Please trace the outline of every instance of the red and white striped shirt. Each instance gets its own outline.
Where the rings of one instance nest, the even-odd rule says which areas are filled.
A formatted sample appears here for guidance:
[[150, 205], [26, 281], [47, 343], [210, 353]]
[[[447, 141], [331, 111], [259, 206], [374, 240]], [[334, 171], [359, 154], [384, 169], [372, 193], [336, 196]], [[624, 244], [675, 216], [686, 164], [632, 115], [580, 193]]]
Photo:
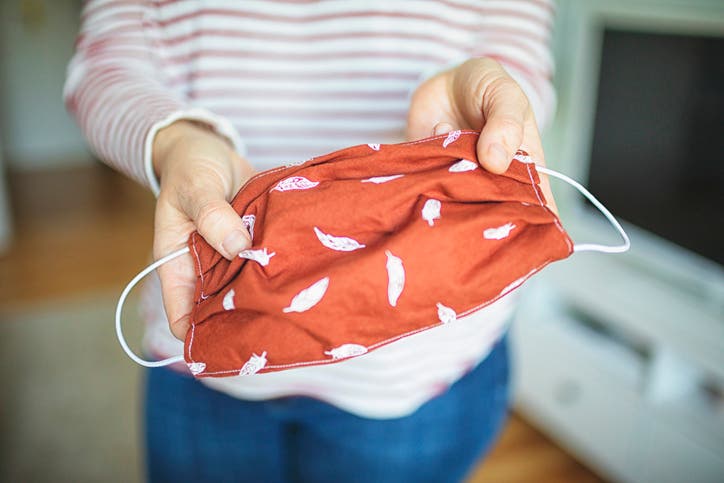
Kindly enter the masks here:
[[[553, 13], [553, 0], [248, 0], [243, 2], [216, 0], [89, 0], [84, 7], [76, 52], [70, 63], [64, 96], [97, 157], [157, 192], [158, 188], [149, 159], [155, 132], [181, 118], [205, 121], [230, 140], [258, 171], [362, 143], [393, 143], [403, 141], [410, 95], [426, 77], [472, 57], [492, 57], [499, 61], [524, 89], [541, 124], [551, 118], [555, 99], [551, 82], [553, 63], [548, 45]], [[485, 357], [509, 321], [513, 303], [508, 297], [473, 315], [453, 330], [430, 330], [355, 359], [334, 364], [242, 378], [202, 379], [206, 384], [244, 399], [262, 399], [290, 394], [308, 394], [360, 415], [384, 418], [408, 414], [448, 386]], [[182, 353], [181, 343], [171, 336], [163, 313], [157, 279], [146, 286], [143, 306], [149, 323], [145, 340], [147, 349], [160, 356]]]

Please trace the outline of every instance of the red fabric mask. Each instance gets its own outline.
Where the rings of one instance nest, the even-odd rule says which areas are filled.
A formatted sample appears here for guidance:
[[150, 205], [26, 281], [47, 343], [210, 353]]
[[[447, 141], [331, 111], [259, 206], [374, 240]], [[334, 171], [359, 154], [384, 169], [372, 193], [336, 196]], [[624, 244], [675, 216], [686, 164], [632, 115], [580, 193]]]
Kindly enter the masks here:
[[221, 256], [195, 231], [187, 243], [198, 273], [191, 327], [185, 341], [184, 358], [194, 375], [218, 377], [252, 374], [329, 363], [360, 355], [397, 340], [442, 324], [465, 323], [460, 319], [503, 297], [549, 263], [566, 258], [575, 248], [556, 215], [546, 206], [536, 167], [524, 152], [519, 152], [504, 175], [492, 174], [479, 166], [476, 156], [477, 132], [458, 131], [404, 144], [353, 146], [291, 166], [267, 170], [250, 179], [231, 202], [252, 234], [252, 247], [231, 262]]

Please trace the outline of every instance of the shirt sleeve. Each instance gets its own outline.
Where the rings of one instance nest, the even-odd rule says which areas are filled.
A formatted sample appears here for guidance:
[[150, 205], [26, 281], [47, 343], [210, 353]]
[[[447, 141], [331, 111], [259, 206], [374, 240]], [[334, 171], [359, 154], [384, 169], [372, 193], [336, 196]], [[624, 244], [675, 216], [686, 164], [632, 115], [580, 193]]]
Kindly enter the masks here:
[[204, 109], [194, 107], [180, 94], [172, 89], [164, 74], [158, 27], [151, 2], [107, 0], [89, 0], [84, 6], [81, 18], [81, 27], [76, 43], [76, 51], [69, 64], [63, 94], [67, 108], [76, 119], [94, 154], [108, 164], [148, 187], [157, 195], [160, 188], [151, 161], [153, 139], [157, 132], [177, 120], [186, 119], [204, 122], [229, 139], [241, 155], [246, 155], [246, 147], [231, 122]]
[[519, 84], [529, 100], [538, 124], [541, 129], [551, 121], [555, 112], [556, 96], [552, 81], [554, 70], [554, 62], [550, 45], [555, 8], [553, 0], [517, 0], [492, 2], [482, 12], [482, 21], [477, 39], [471, 51], [471, 55], [454, 59], [444, 66], [431, 68], [422, 73], [408, 95], [408, 101], [416, 88], [425, 81], [438, 73], [456, 66], [471, 58], [489, 57], [499, 62], [513, 79]]
[[491, 10], [489, 15], [485, 15], [479, 37], [473, 52], [473, 57], [489, 57], [499, 62], [518, 83], [528, 98], [539, 126], [543, 128], [551, 121], [555, 112], [556, 96], [552, 81], [554, 70], [554, 62], [550, 44], [555, 10], [554, 0], [518, 0], [506, 2], [495, 2], [502, 6]]

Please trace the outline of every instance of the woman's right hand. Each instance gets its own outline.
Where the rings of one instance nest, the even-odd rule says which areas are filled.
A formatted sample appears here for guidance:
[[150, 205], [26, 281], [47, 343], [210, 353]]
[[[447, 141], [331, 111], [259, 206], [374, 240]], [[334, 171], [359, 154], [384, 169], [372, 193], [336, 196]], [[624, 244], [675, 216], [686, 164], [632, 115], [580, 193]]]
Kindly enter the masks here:
[[[153, 146], [153, 163], [155, 172], [160, 178], [160, 193], [156, 204], [154, 242], [154, 258], [158, 259], [185, 246], [191, 233], [196, 229], [211, 246], [227, 259], [231, 260], [251, 245], [249, 235], [239, 216], [228, 202], [245, 182], [254, 174], [254, 170], [246, 160], [235, 153], [229, 142], [204, 125], [189, 121], [178, 121], [156, 133]], [[192, 257], [188, 254], [170, 261], [159, 268], [164, 307], [168, 318], [171, 332], [179, 339], [183, 341], [190, 326], [190, 320], [196, 277]]]

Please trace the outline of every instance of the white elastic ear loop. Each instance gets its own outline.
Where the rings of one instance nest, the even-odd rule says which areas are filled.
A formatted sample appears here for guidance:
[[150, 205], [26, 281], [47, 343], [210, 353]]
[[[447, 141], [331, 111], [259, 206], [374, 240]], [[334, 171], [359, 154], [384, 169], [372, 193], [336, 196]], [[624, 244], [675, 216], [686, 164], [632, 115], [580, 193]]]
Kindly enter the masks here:
[[574, 252], [591, 251], [595, 251], [607, 253], [622, 253], [628, 251], [630, 247], [630, 239], [620, 224], [605, 206], [599, 201], [581, 184], [566, 175], [542, 166], [536, 165], [537, 171], [558, 178], [574, 187], [592, 203], [608, 220], [617, 230], [625, 242], [621, 245], [617, 245], [613, 246], [597, 244], [574, 244]]
[[121, 323], [122, 308], [129, 293], [137, 283], [151, 272], [169, 261], [189, 252], [189, 248], [185, 247], [166, 256], [156, 261], [137, 274], [126, 286], [120, 296], [116, 307], [115, 318], [116, 332], [119, 343], [128, 356], [138, 364], [147, 367], [163, 367], [178, 362], [184, 361], [183, 355], [171, 357], [158, 361], [147, 361], [137, 356], [129, 347], [123, 334]]

